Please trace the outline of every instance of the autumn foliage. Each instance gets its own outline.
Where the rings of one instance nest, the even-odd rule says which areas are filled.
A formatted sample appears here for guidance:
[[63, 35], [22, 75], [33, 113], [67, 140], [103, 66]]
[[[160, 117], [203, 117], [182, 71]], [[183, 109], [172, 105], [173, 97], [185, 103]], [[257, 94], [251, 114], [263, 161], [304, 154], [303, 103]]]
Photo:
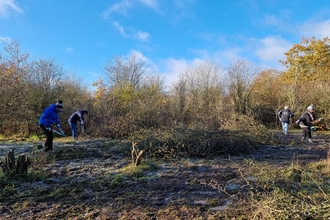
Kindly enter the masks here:
[[37, 121], [43, 109], [61, 98], [64, 103], [64, 111], [60, 115], [63, 131], [70, 133], [70, 129], [66, 121], [73, 112], [79, 109], [88, 109], [90, 114], [86, 118], [86, 135], [103, 137], [108, 136], [116, 138], [127, 136], [141, 129], [150, 129], [157, 130], [181, 127], [191, 129], [213, 130], [240, 129], [235, 123], [234, 119], [240, 117], [260, 123], [269, 128], [279, 126], [278, 119], [275, 114], [287, 104], [298, 118], [312, 102], [315, 106], [317, 117], [323, 117], [326, 128], [329, 117], [330, 89], [329, 83], [330, 55], [329, 50], [330, 42], [329, 38], [317, 39], [313, 37], [309, 39], [303, 37], [299, 44], [295, 44], [285, 53], [286, 59], [279, 62], [283, 64], [285, 71], [280, 71], [272, 69], [260, 69], [247, 60], [239, 59], [234, 60], [226, 67], [216, 63], [204, 61], [193, 67], [189, 67], [180, 74], [178, 80], [168, 87], [164, 86], [164, 78], [158, 73], [144, 60], [136, 55], [128, 57], [117, 56], [108, 60], [103, 68], [102, 77], [93, 84], [92, 90], [85, 85], [83, 79], [76, 77], [74, 73], [67, 71], [53, 59], [33, 59], [20, 48], [20, 40], [6, 42], [0, 57], [0, 133], [4, 136], [28, 136], [41, 134]]

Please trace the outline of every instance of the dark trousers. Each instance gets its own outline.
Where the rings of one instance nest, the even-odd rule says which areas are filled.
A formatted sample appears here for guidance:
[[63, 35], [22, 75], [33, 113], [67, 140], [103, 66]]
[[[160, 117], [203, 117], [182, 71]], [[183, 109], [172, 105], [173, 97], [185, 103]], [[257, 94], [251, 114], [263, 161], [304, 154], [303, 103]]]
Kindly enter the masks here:
[[310, 126], [305, 126], [307, 127], [301, 127], [302, 129], [302, 135], [304, 138], [305, 139], [307, 138], [305, 137], [310, 138], [311, 138], [311, 131]]
[[44, 125], [40, 125], [41, 128], [46, 136], [45, 149], [50, 150], [48, 149], [52, 149], [53, 145], [53, 134], [52, 130], [47, 130], [45, 126]]

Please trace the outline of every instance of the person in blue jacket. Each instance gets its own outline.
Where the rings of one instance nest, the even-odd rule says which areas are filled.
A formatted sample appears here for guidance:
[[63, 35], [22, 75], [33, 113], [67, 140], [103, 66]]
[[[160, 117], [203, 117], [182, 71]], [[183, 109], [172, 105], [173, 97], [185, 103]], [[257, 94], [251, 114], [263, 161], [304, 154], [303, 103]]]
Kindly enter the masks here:
[[60, 130], [60, 122], [58, 117], [58, 113], [62, 111], [63, 107], [63, 103], [60, 99], [56, 104], [52, 104], [47, 108], [45, 108], [40, 118], [38, 123], [41, 128], [46, 136], [45, 148], [45, 152], [46, 152], [53, 149], [53, 136], [52, 125], [55, 123], [58, 129]]
[[68, 120], [68, 122], [70, 126], [71, 127], [73, 140], [77, 140], [78, 137], [77, 132], [77, 127], [76, 125], [79, 120], [80, 123], [80, 127], [82, 132], [84, 132], [84, 123], [85, 121], [84, 116], [85, 114], [88, 115], [88, 111], [86, 110], [80, 110], [73, 113]]

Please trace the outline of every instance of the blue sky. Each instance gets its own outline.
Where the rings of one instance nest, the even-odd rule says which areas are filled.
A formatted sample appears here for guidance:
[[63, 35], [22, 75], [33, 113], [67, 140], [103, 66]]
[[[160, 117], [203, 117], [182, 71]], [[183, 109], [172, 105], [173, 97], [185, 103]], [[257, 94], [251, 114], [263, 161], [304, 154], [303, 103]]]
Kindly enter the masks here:
[[282, 68], [278, 61], [285, 59], [284, 53], [295, 44], [299, 43], [302, 37], [314, 37], [321, 39], [330, 35], [330, 0], [324, 0], [176, 0], [37, 0], [0, 0], [0, 39], [8, 40], [21, 39], [21, 48], [26, 52], [30, 53], [31, 58], [53, 58], [69, 72], [74, 72], [83, 79], [86, 84], [90, 85], [102, 76], [102, 69], [106, 66], [106, 61], [116, 56], [123, 56], [128, 57], [133, 54], [140, 56], [158, 72], [165, 77], [167, 86], [174, 82], [181, 71], [188, 67], [192, 67], [201, 61], [216, 62], [224, 66], [234, 59], [246, 59], [252, 62], [259, 68]]

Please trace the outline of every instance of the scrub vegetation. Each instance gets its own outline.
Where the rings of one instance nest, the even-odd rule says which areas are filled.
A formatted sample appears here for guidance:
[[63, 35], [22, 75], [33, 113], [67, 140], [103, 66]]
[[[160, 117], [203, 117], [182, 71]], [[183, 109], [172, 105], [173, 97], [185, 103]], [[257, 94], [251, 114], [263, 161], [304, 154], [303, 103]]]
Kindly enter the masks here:
[[[329, 38], [319, 39], [304, 38], [285, 53], [287, 60], [280, 61], [286, 69], [282, 71], [270, 69], [260, 69], [247, 60], [235, 59], [227, 66], [217, 63], [204, 61], [181, 72], [176, 82], [166, 87], [161, 74], [136, 54], [129, 57], [116, 56], [107, 60], [102, 70], [103, 76], [93, 84], [92, 90], [83, 83], [83, 79], [76, 77], [74, 72], [67, 71], [54, 59], [33, 59], [20, 46], [21, 39], [6, 43], [0, 55], [0, 155], [3, 161], [10, 150], [14, 149], [16, 159], [22, 154], [29, 158], [28, 172], [24, 175], [7, 175], [0, 172], [0, 216], [9, 219], [325, 219], [329, 218], [329, 136], [327, 132], [329, 125], [330, 84], [328, 74], [330, 65]], [[62, 130], [70, 137], [55, 136], [54, 150], [44, 153], [43, 148], [44, 136], [37, 122], [44, 108], [61, 99], [64, 105], [63, 111], [59, 115]], [[313, 144], [302, 143], [299, 128], [293, 123], [306, 109], [310, 104], [314, 104], [316, 117], [323, 119], [313, 133]], [[79, 133], [79, 140], [74, 142], [70, 136], [71, 131], [67, 120], [71, 114], [80, 109], [87, 109], [89, 113], [85, 120], [85, 133]], [[290, 124], [289, 136], [282, 136], [276, 113], [287, 105], [295, 115]], [[132, 142], [143, 155], [140, 164], [132, 163]]]

